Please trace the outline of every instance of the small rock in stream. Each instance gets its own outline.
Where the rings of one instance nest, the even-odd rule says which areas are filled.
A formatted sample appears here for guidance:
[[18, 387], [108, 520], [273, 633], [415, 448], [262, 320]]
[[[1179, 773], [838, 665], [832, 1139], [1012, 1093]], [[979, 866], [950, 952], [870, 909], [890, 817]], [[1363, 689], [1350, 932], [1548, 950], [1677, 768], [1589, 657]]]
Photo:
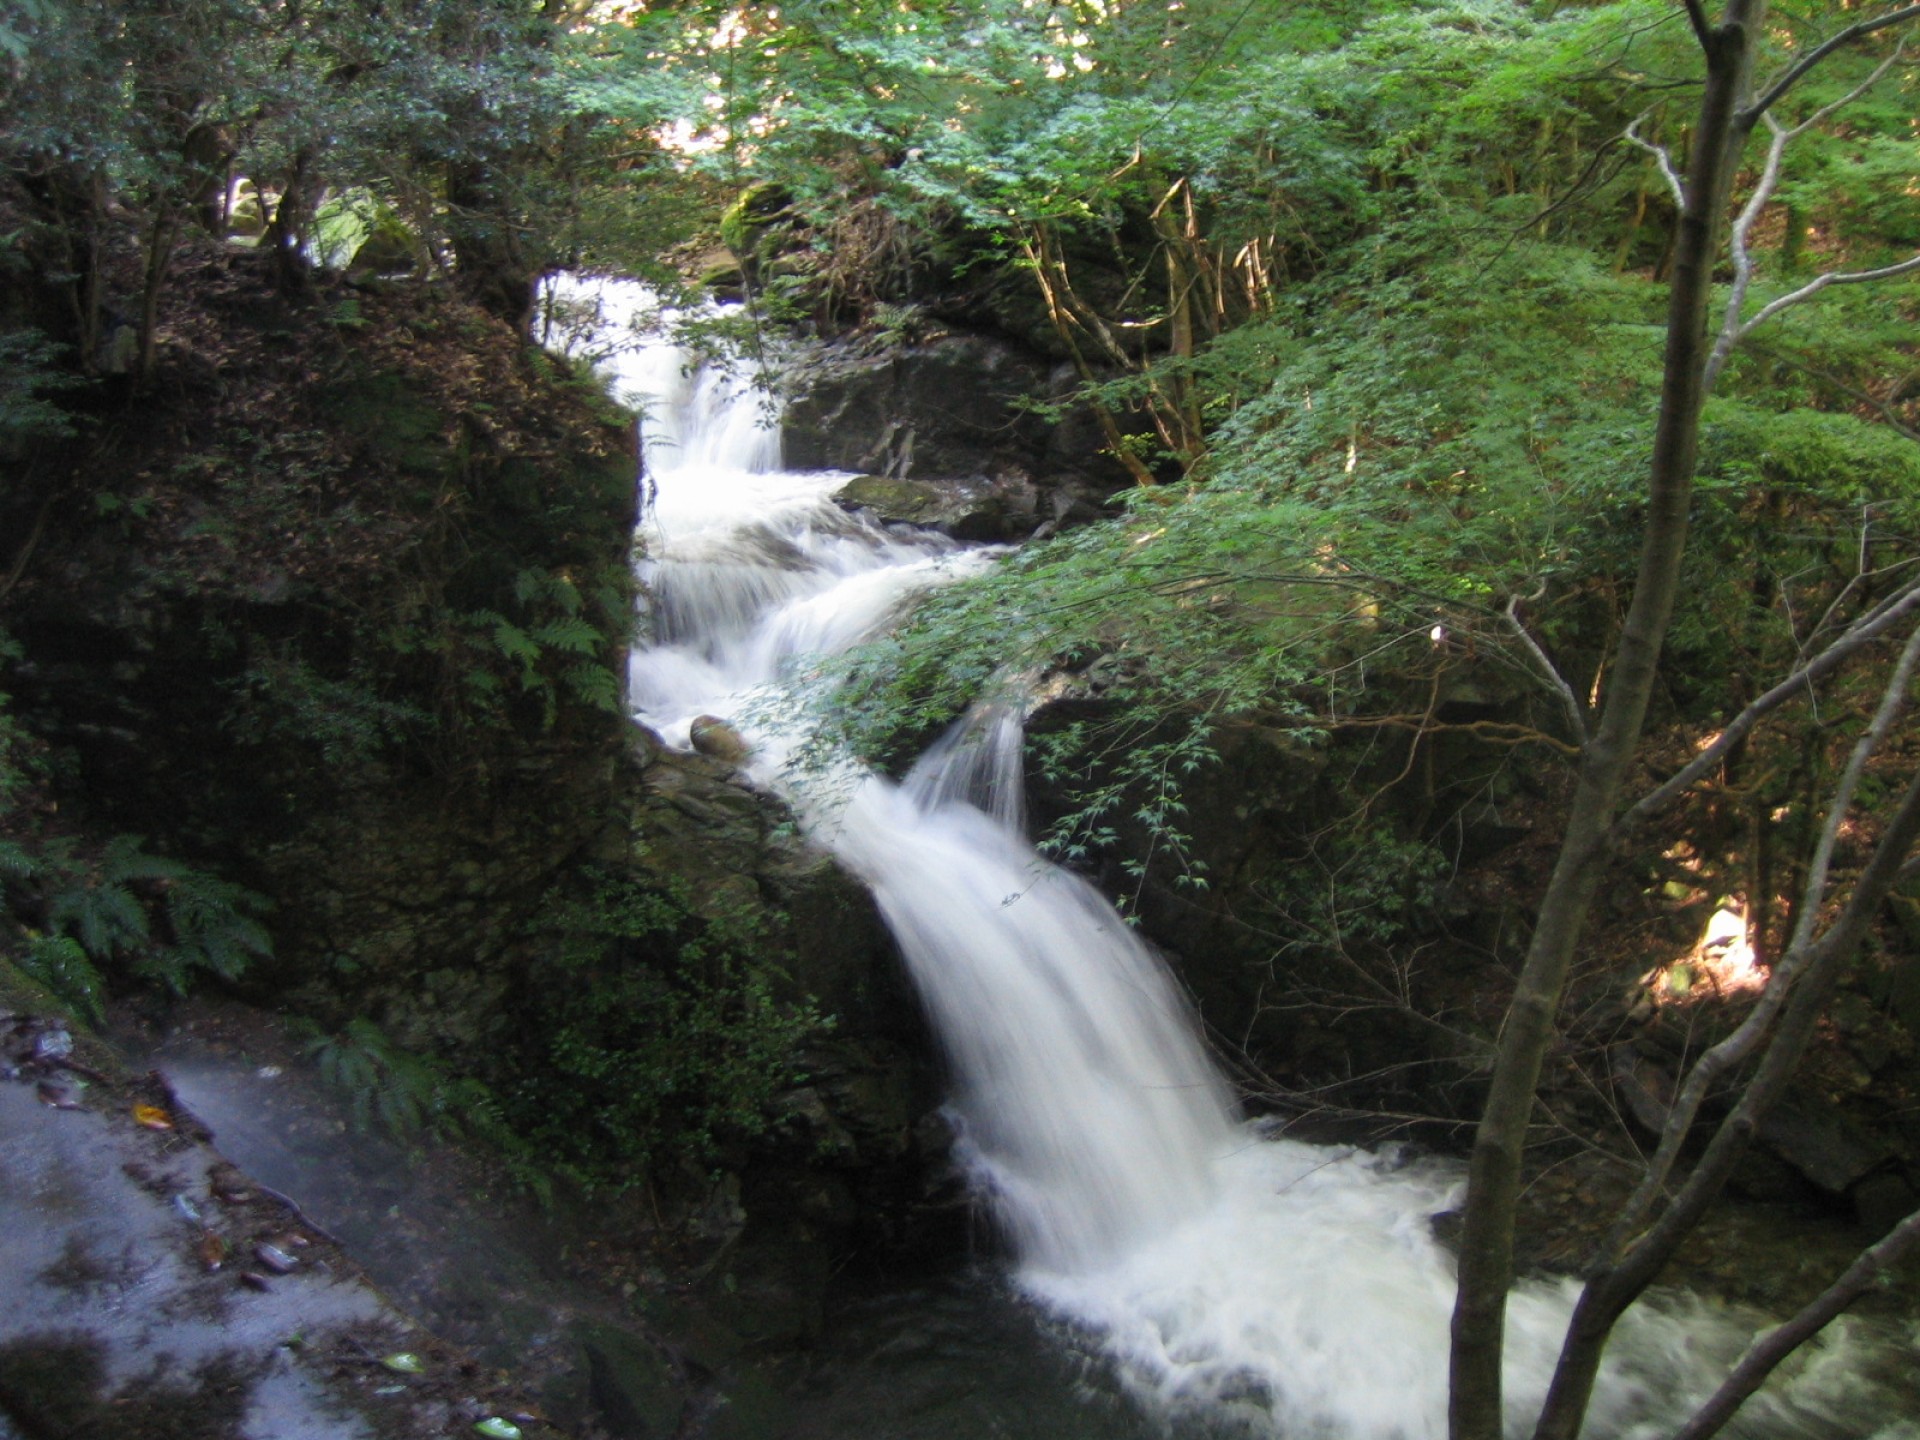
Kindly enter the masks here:
[[697, 752], [734, 764], [742, 764], [751, 756], [751, 748], [736, 728], [721, 718], [710, 715], [701, 715], [691, 722], [690, 741]]

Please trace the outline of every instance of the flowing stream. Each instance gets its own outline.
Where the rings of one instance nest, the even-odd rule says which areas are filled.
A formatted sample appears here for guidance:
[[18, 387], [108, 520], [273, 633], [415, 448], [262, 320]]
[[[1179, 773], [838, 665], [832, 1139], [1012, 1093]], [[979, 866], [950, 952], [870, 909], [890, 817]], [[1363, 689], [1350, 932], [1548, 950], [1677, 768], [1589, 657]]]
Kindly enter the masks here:
[[[725, 718], [751, 743], [754, 780], [788, 796], [812, 831], [878, 898], [948, 1055], [965, 1163], [1017, 1255], [1014, 1286], [1158, 1427], [1337, 1440], [1436, 1440], [1443, 1435], [1452, 1263], [1431, 1222], [1457, 1200], [1458, 1168], [1396, 1155], [1267, 1139], [1241, 1119], [1167, 968], [1087, 883], [1043, 861], [1022, 835], [1018, 717], [1002, 710], [964, 720], [899, 785], [842, 762], [797, 772], [790, 762], [808, 737], [789, 684], [816, 657], [880, 632], [916, 594], [994, 562], [937, 534], [883, 529], [832, 504], [845, 475], [783, 471], [771, 402], [750, 384], [654, 343], [615, 361], [619, 384], [644, 411], [646, 511], [642, 531], [653, 640], [632, 659], [630, 699], [641, 721], [682, 747], [700, 716]], [[1751, 1337], [1752, 1327], [1681, 1295], [1638, 1307], [1619, 1330], [1593, 1406], [1589, 1436], [1661, 1435], [1714, 1385]], [[1920, 1437], [1844, 1343], [1816, 1350], [1781, 1394], [1748, 1409], [1740, 1434]], [[1539, 1407], [1573, 1297], [1571, 1282], [1527, 1281], [1511, 1297], [1506, 1381], [1516, 1424]], [[602, 302], [636, 305], [633, 293], [613, 287]]]

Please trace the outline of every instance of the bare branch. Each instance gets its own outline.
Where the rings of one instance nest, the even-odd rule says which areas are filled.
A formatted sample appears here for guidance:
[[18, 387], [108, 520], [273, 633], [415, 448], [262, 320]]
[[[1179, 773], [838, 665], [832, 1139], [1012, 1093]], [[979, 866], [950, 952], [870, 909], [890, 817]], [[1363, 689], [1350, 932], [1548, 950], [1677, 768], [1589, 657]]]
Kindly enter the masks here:
[[[1804, 120], [1784, 132], [1788, 140], [1793, 139], [1859, 98], [1874, 86], [1898, 63], [1904, 58], [1905, 42], [1904, 37], [1888, 57], [1866, 78], [1846, 94], [1815, 111]], [[1778, 124], [1769, 113], [1766, 118], [1769, 124], [1777, 129]]]
[[1920, 253], [1896, 264], [1868, 271], [1850, 272], [1830, 272], [1820, 275], [1803, 287], [1766, 305], [1750, 320], [1740, 326], [1735, 339], [1740, 339], [1779, 312], [1811, 297], [1829, 286], [1877, 281], [1920, 270]]
[[1684, 0], [1685, 7], [1694, 36], [1703, 49], [1710, 49], [1713, 42], [1713, 27], [1699, 0]]
[[1762, 172], [1749, 199], [1730, 227], [1729, 244], [1734, 273], [1720, 330], [1704, 370], [1702, 386], [1710, 393], [1734, 346], [1743, 333], [1739, 320], [1754, 273], [1754, 262], [1749, 246], [1751, 231], [1777, 187], [1784, 149], [1794, 133], [1781, 127], [1770, 114], [1765, 117], [1771, 136]]
[[1789, 947], [1809, 944], [1824, 900], [1833, 852], [1867, 762], [1890, 732], [1905, 703], [1910, 683], [1920, 660], [1920, 629], [1916, 629], [1904, 646], [1871, 725], [1860, 738], [1832, 792], [1827, 815], [1804, 884], [1801, 917]]
[[1771, 136], [1761, 175], [1747, 202], [1730, 228], [1730, 254], [1735, 272], [1721, 328], [1705, 368], [1703, 386], [1710, 392], [1736, 344], [1777, 309], [1810, 297], [1826, 284], [1846, 282], [1850, 279], [1884, 278], [1887, 272], [1865, 272], [1856, 277], [1825, 277], [1763, 310], [1750, 323], [1742, 324], [1740, 317], [1754, 273], [1754, 262], [1749, 246], [1752, 229], [1777, 189], [1784, 149], [1793, 140], [1863, 95], [1881, 80], [1904, 56], [1904, 39], [1891, 54], [1851, 91], [1822, 107], [1791, 128], [1785, 127], [1769, 112], [1761, 113]]
[[1571, 733], [1577, 745], [1583, 746], [1587, 743], [1588, 734], [1585, 716], [1577, 697], [1569, 685], [1529, 632], [1517, 613], [1521, 597], [1509, 597], [1504, 613], [1509, 626], [1525, 651], [1537, 665], [1543, 678], [1553, 687], [1560, 698], [1567, 714]]
[[1785, 1323], [1758, 1339], [1721, 1386], [1675, 1435], [1674, 1440], [1704, 1440], [1718, 1432], [1783, 1359], [1831, 1322], [1860, 1296], [1889, 1268], [1920, 1242], [1920, 1211], [1909, 1216], [1877, 1243], [1863, 1251], [1840, 1277], [1825, 1291]]
[[1622, 830], [1644, 820], [1673, 800], [1720, 763], [1730, 749], [1748, 734], [1758, 721], [1787, 702], [1805, 693], [1867, 644], [1881, 637], [1907, 616], [1920, 609], [1920, 580], [1912, 582], [1859, 620], [1811, 660], [1745, 707], [1722, 731], [1719, 737], [1670, 779], [1629, 809], [1615, 827]]
[[1890, 26], [1920, 17], [1920, 4], [1910, 4], [1880, 16], [1858, 22], [1837, 33], [1798, 60], [1738, 114], [1737, 123], [1742, 129], [1750, 130], [1760, 117], [1810, 71], [1834, 52], [1855, 40]]
[[1637, 127], [1648, 117], [1649, 111], [1636, 118], [1627, 128], [1623, 135], [1626, 140], [1654, 157], [1667, 184], [1671, 196], [1677, 206], [1684, 211], [1686, 203], [1684, 183], [1674, 166], [1670, 152], [1663, 146], [1644, 139], [1637, 133]]

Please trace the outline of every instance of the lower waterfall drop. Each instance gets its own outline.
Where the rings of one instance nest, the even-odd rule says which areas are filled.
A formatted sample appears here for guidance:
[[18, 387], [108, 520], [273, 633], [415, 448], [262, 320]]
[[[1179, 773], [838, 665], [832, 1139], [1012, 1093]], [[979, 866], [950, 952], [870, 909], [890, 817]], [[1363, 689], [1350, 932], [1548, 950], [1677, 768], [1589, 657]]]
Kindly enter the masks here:
[[[1015, 1250], [1020, 1290], [1089, 1340], [1140, 1404], [1167, 1423], [1307, 1440], [1444, 1440], [1453, 1265], [1431, 1222], [1457, 1203], [1462, 1172], [1453, 1164], [1266, 1138], [1242, 1121], [1167, 967], [1089, 884], [1041, 859], [1021, 833], [1019, 717], [1000, 709], [961, 723], [899, 785], [842, 763], [825, 782], [796, 783], [784, 764], [805, 740], [805, 718], [774, 702], [792, 666], [879, 633], [916, 593], [992, 564], [992, 554], [928, 533], [895, 532], [839, 510], [830, 497], [847, 475], [782, 472], [765, 394], [657, 344], [619, 362], [628, 397], [643, 400], [648, 507], [641, 531], [654, 641], [632, 659], [631, 694], [639, 719], [678, 746], [703, 714], [733, 722], [750, 742], [755, 782], [786, 795], [817, 838], [871, 888], [909, 966], [950, 1063], [963, 1159]], [[1668, 1433], [1738, 1359], [1754, 1328], [1687, 1296], [1670, 1296], [1632, 1310], [1613, 1341], [1584, 1434], [1642, 1440]], [[1812, 1357], [1784, 1395], [1749, 1404], [1743, 1434], [1920, 1440], [1834, 1343]], [[1510, 1297], [1506, 1373], [1510, 1427], [1525, 1427], [1542, 1400], [1576, 1291], [1572, 1281], [1527, 1281]], [[609, 287], [601, 299], [633, 304], [632, 291]]]

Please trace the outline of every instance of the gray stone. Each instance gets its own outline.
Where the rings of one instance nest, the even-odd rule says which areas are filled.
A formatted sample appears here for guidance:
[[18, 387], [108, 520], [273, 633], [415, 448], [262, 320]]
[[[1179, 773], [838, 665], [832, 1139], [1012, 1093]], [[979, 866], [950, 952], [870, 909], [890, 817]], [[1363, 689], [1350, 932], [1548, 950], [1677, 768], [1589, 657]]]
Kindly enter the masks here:
[[[955, 331], [908, 345], [871, 346], [845, 342], [821, 348], [796, 369], [782, 437], [789, 462], [797, 467], [849, 470], [869, 478], [855, 485], [900, 482], [934, 486], [940, 500], [911, 489], [841, 499], [905, 523], [936, 524], [965, 539], [1004, 539], [1093, 518], [1105, 499], [1131, 482], [1125, 470], [1106, 453], [1107, 443], [1086, 406], [1071, 404], [1048, 363], [1003, 338]], [[1062, 413], [1037, 414], [1035, 405], [1063, 404]]]
[[725, 720], [711, 715], [702, 715], [693, 720], [690, 730], [690, 741], [697, 752], [735, 765], [744, 764], [751, 755], [751, 748], [737, 729]]
[[1815, 1094], [1805, 1092], [1789, 1096], [1758, 1126], [1757, 1138], [1769, 1151], [1822, 1191], [1833, 1196], [1845, 1195], [1851, 1187], [1892, 1156], [1884, 1141], [1864, 1133], [1839, 1106]]
[[633, 1331], [601, 1322], [583, 1321], [574, 1326], [574, 1338], [587, 1359], [589, 1402], [599, 1422], [615, 1440], [662, 1440], [677, 1433], [688, 1397], [674, 1365], [658, 1344]]
[[902, 524], [937, 530], [964, 541], [992, 541], [1010, 538], [1033, 528], [1033, 487], [1018, 480], [993, 481], [981, 476], [939, 484], [880, 476], [861, 476], [849, 482], [832, 496], [836, 503], [849, 510], [866, 511], [882, 524]]

